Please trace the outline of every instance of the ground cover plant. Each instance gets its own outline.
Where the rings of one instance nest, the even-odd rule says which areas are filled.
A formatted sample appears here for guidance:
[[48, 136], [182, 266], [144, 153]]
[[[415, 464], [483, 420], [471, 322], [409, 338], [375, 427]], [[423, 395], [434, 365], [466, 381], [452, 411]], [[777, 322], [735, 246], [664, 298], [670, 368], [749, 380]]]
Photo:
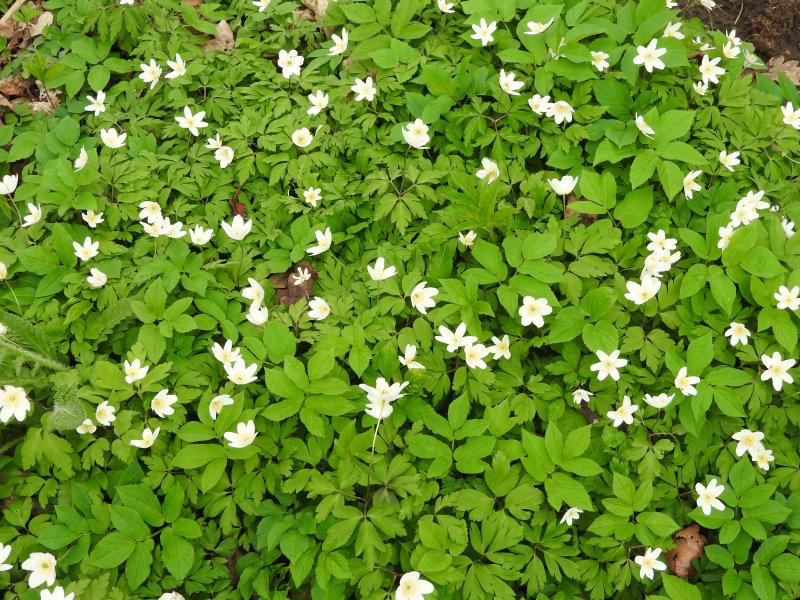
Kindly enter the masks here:
[[5, 599], [352, 598], [406, 600], [548, 598], [788, 599], [800, 596], [797, 354], [800, 299], [800, 94], [786, 76], [767, 77], [752, 45], [732, 31], [711, 31], [664, 0], [269, 1], [54, 0], [22, 4], [2, 22], [0, 245], [0, 588]]

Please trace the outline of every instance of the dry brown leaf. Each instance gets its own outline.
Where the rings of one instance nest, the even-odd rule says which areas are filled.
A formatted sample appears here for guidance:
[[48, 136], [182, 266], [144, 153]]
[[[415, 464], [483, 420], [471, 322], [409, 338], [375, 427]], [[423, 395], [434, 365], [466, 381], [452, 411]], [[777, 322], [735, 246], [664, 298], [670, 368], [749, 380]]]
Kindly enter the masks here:
[[233, 33], [230, 27], [226, 21], [220, 21], [217, 25], [217, 37], [211, 40], [207, 40], [203, 46], [204, 51], [208, 52], [217, 51], [231, 51], [235, 46], [235, 41]]
[[674, 534], [672, 539], [678, 547], [666, 553], [669, 568], [672, 573], [684, 579], [688, 579], [696, 575], [696, 570], [692, 563], [692, 561], [701, 557], [703, 553], [703, 547], [707, 543], [707, 539], [700, 533], [700, 526], [695, 523], [688, 526]]
[[35, 22], [31, 23], [28, 27], [28, 32], [31, 37], [35, 37], [42, 34], [47, 27], [52, 24], [54, 19], [52, 13], [48, 11], [41, 14]]
[[771, 58], [768, 62], [769, 68], [766, 73], [772, 80], [777, 80], [780, 73], [784, 73], [794, 85], [800, 86], [800, 61], [796, 60], [786, 60], [781, 56]]
[[[270, 279], [276, 290], [276, 301], [280, 304], [287, 306], [294, 304], [303, 298], [307, 299], [311, 297], [314, 283], [318, 280], [318, 273], [309, 263], [304, 261], [291, 270], [281, 274], [273, 275]], [[301, 268], [308, 270], [311, 276], [309, 280], [305, 281], [299, 285], [295, 285], [291, 275]]]
[[29, 81], [18, 75], [12, 75], [0, 80], [0, 94], [9, 99], [17, 98], [23, 96], [27, 96], [29, 88]]
[[329, 1], [327, 0], [302, 0], [302, 4], [312, 11], [313, 11], [314, 15], [316, 16], [311, 19], [324, 16], [327, 12]]
[[202, 0], [182, 0], [182, 3], [187, 4], [194, 7], [198, 7], [202, 4]]

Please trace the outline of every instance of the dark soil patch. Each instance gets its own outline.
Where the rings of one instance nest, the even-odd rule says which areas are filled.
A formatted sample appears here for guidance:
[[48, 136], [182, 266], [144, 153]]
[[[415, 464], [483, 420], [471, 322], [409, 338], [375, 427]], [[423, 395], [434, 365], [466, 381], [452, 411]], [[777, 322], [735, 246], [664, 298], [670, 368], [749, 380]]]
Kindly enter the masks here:
[[684, 14], [689, 17], [698, 17], [711, 28], [725, 31], [736, 30], [738, 36], [744, 40], [753, 43], [760, 58], [766, 63], [770, 57], [782, 56], [788, 59], [800, 59], [800, 0], [717, 0], [717, 7], [709, 12], [694, 0], [680, 0], [679, 4], [685, 9]]

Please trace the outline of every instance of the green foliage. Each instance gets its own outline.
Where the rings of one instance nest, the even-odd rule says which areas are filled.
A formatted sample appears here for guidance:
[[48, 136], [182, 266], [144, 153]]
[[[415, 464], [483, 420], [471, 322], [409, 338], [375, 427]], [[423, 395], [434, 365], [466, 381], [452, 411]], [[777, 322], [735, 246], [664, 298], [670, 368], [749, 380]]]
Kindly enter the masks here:
[[[0, 424], [0, 542], [14, 547], [0, 583], [8, 598], [36, 598], [19, 566], [31, 552], [51, 552], [57, 559], [57, 583], [80, 599], [148, 599], [176, 589], [190, 599], [393, 598], [402, 573], [414, 570], [435, 586], [434, 599], [609, 598], [784, 600], [800, 596], [800, 489], [797, 384], [764, 382], [762, 355], [798, 356], [798, 313], [775, 307], [778, 286], [800, 286], [800, 234], [790, 237], [782, 220], [800, 222], [800, 134], [781, 119], [781, 106], [800, 97], [788, 80], [745, 71], [745, 53], [720, 61], [726, 72], [700, 96], [696, 35], [719, 57], [727, 37], [684, 20], [681, 39], [661, 37], [666, 25], [681, 18], [661, 0], [463, 0], [447, 15], [429, 0], [340, 0], [314, 21], [299, 13], [297, 1], [273, 0], [262, 13], [248, 0], [227, 2], [48, 0], [55, 23], [20, 49], [0, 39], [6, 74], [21, 73], [60, 95], [52, 114], [33, 113], [24, 102], [4, 114], [0, 132], [2, 172], [19, 174], [19, 187], [0, 201], [0, 259], [10, 274], [0, 285], [0, 385], [23, 386], [33, 406], [25, 420]], [[664, 572], [643, 580], [634, 559], [650, 547], [670, 551], [676, 531], [697, 522], [708, 541], [691, 582]], [[674, 238], [680, 257], [663, 276], [657, 295], [641, 305], [626, 298], [626, 283], [641, 280], [652, 231]], [[511, 359], [485, 357], [488, 369], [470, 368], [434, 336], [462, 323], [481, 345], [508, 335]], [[280, 281], [304, 260], [316, 271], [311, 293], [329, 302], [331, 315], [313, 321], [306, 298], [286, 307]], [[171, 221], [215, 230], [209, 244], [143, 233], [142, 202], [156, 202]], [[380, 379], [410, 383], [377, 428], [359, 385]], [[228, 339], [257, 370], [253, 383], [234, 385], [210, 348]], [[766, 471], [737, 453], [732, 435], [745, 428], [761, 432], [775, 459]], [[718, 243], [741, 197], [761, 189], [769, 206]], [[150, 86], [138, 78], [141, 63], [171, 61], [181, 54], [188, 73]], [[251, 278], [264, 287], [269, 318], [262, 326], [249, 321], [242, 290]], [[534, 93], [573, 106], [572, 121], [559, 124], [528, 106]], [[541, 327], [521, 325], [519, 310], [526, 296], [545, 299], [553, 309]], [[633, 63], [637, 48], [656, 38], [667, 68], [649, 73]], [[702, 513], [694, 486], [717, 478], [725, 510]], [[241, 242], [227, 238], [219, 223], [230, 221], [240, 202], [254, 228]], [[620, 350], [620, 380], [597, 378], [595, 353]], [[422, 315], [407, 298], [420, 281], [438, 289], [435, 306]], [[406, 144], [401, 128], [417, 118], [429, 127], [430, 140], [421, 151]], [[276, 64], [279, 51], [293, 49], [305, 57], [301, 75], [286, 79]], [[224, 435], [252, 419], [258, 436], [247, 448], [231, 448]], [[185, 105], [210, 123], [195, 138], [174, 121]], [[608, 416], [627, 396], [639, 407], [632, 424], [614, 427]], [[224, 20], [236, 37], [234, 50], [203, 50]], [[218, 133], [235, 158], [223, 169], [203, 141]], [[356, 101], [350, 86], [370, 75], [378, 88], [375, 101]], [[171, 414], [159, 419], [150, 403], [162, 389], [178, 397]], [[88, 236], [101, 243], [98, 257], [78, 261], [72, 245]], [[695, 396], [683, 396], [674, 380], [682, 368], [701, 379]], [[332, 249], [312, 258], [306, 251], [327, 226], [334, 232]], [[398, 275], [374, 282], [365, 269], [382, 256]], [[498, 24], [486, 48], [470, 35], [481, 18]], [[104, 147], [98, 131], [112, 127], [128, 136], [122, 149]], [[732, 346], [724, 334], [734, 321], [750, 329], [749, 343]], [[150, 368], [146, 377], [129, 384], [123, 365], [136, 359]], [[308, 96], [319, 89], [330, 95], [328, 108], [310, 116]], [[349, 32], [348, 52], [331, 57], [329, 34]], [[501, 68], [525, 84], [519, 96], [498, 86]], [[553, 193], [549, 179], [579, 178], [572, 195]], [[717, 160], [721, 150], [740, 151], [742, 164], [730, 172]], [[42, 206], [42, 221], [20, 228], [28, 202]], [[425, 369], [408, 369], [397, 360], [410, 344]], [[102, 88], [107, 110], [96, 116], [83, 107]], [[308, 148], [296, 147], [291, 133], [306, 126], [315, 136]], [[475, 175], [488, 157], [501, 174], [493, 183]], [[105, 401], [117, 411], [110, 425], [100, 425], [96, 407]], [[686, 198], [683, 177], [696, 169], [701, 190]], [[590, 62], [593, 50], [607, 52], [610, 68], [602, 73]], [[158, 426], [159, 435], [150, 449], [130, 445]], [[102, 288], [86, 283], [92, 266], [109, 276]], [[233, 400], [212, 419], [211, 400], [224, 393]], [[80, 214], [102, 211], [104, 222], [90, 229]], [[660, 409], [642, 399], [664, 393], [675, 399]], [[544, 34], [527, 35], [528, 23], [552, 20]], [[15, 18], [33, 21], [41, 9], [29, 3]], [[304, 189], [322, 190], [316, 207], [302, 200]], [[570, 507], [584, 511], [570, 526], [561, 519]], [[588, 405], [572, 400], [578, 388], [592, 392]], [[92, 434], [75, 431], [87, 417], [98, 427]], [[655, 133], [645, 136], [634, 123], [639, 114]], [[478, 237], [469, 248], [457, 238], [470, 229]], [[73, 168], [82, 147], [88, 152], [85, 168]]]

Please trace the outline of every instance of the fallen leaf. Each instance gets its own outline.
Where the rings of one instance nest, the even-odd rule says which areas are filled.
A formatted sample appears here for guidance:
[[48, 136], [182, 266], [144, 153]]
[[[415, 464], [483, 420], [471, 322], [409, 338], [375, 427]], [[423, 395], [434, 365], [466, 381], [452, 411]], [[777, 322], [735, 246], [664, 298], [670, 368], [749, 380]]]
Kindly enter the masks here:
[[768, 62], [769, 68], [766, 73], [772, 80], [777, 80], [780, 73], [785, 74], [794, 85], [800, 86], [800, 61], [796, 60], [786, 60], [781, 56], [771, 58]]
[[187, 4], [194, 7], [198, 7], [202, 4], [202, 0], [182, 0], [182, 3]]
[[701, 557], [703, 553], [703, 547], [707, 543], [707, 539], [700, 533], [700, 527], [696, 522], [675, 533], [672, 537], [677, 546], [675, 549], [671, 550], [666, 553], [669, 569], [673, 574], [684, 579], [688, 579], [696, 575], [696, 570], [692, 563], [692, 561]]
[[598, 220], [598, 216], [594, 214], [588, 214], [573, 210], [568, 206], [572, 203], [578, 201], [585, 201], [585, 198], [578, 198], [575, 194], [571, 193], [566, 198], [565, 218], [576, 216], [580, 217], [581, 221], [584, 225], [588, 225]]
[[[276, 301], [280, 304], [287, 306], [294, 304], [304, 298], [309, 299], [312, 295], [313, 286], [318, 278], [318, 273], [310, 264], [304, 261], [291, 270], [281, 274], [273, 275], [270, 279], [276, 290]], [[305, 281], [299, 285], [296, 285], [290, 276], [302, 268], [308, 270], [311, 276], [309, 280]]]
[[302, 0], [302, 4], [312, 11], [315, 16], [310, 18], [313, 20], [326, 14], [329, 2], [328, 0]]
[[0, 80], [0, 94], [9, 99], [17, 98], [23, 96], [27, 96], [30, 85], [28, 80], [18, 75], [11, 75]]
[[218, 51], [231, 51], [235, 46], [235, 41], [233, 33], [230, 27], [226, 21], [220, 21], [217, 25], [217, 37], [211, 40], [207, 40], [203, 46], [203, 50], [207, 52]]

